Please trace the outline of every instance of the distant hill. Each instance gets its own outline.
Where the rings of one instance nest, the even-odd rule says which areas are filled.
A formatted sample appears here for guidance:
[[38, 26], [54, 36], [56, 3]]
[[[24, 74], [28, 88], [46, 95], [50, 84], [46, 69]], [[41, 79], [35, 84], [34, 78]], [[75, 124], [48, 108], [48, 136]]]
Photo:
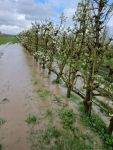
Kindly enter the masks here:
[[4, 34], [0, 34], [0, 37], [10, 37], [15, 36], [17, 35], [6, 34], [2, 33]]

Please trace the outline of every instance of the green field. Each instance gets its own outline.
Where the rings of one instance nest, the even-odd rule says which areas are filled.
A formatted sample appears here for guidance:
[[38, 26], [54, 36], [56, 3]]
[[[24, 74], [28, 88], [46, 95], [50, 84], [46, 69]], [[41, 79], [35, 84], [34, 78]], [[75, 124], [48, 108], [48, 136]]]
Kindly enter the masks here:
[[19, 43], [18, 39], [14, 36], [0, 36], [0, 45], [4, 44], [9, 43], [9, 42], [13, 44], [18, 43]]

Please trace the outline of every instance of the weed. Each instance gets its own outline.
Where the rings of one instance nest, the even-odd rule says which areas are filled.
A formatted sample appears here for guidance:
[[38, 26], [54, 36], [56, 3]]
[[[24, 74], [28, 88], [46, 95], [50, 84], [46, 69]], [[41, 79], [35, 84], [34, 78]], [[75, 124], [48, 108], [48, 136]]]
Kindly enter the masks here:
[[28, 115], [30, 116], [26, 119], [26, 122], [29, 124], [38, 122], [37, 121], [37, 120], [36, 116], [32, 115]]
[[8, 98], [4, 98], [2, 101], [2, 103], [6, 103], [10, 101], [9, 100]]
[[43, 136], [43, 139], [45, 144], [49, 144], [51, 142], [52, 138], [58, 138], [61, 134], [59, 130], [55, 127], [52, 127], [48, 129]]
[[40, 96], [40, 98], [44, 100], [45, 99], [45, 95], [42, 93], [38, 95]]
[[37, 88], [36, 93], [39, 93], [40, 98], [44, 100], [46, 96], [47, 96], [51, 95], [50, 91], [49, 91], [46, 89], [38, 89]]
[[75, 120], [75, 114], [74, 114], [72, 109], [68, 110], [67, 110], [61, 109], [63, 110], [60, 110], [59, 114], [62, 120], [62, 123], [65, 125], [63, 127], [66, 129], [71, 129], [72, 125]]
[[5, 120], [2, 118], [0, 118], [0, 126], [5, 123]]
[[62, 80], [55, 79], [51, 82], [54, 84], [62, 84]]
[[46, 112], [46, 117], [47, 115], [50, 119], [52, 121], [54, 117], [54, 115], [52, 111], [53, 110], [49, 110], [49, 108]]
[[61, 133], [56, 127], [52, 127], [50, 130], [52, 137], [58, 138], [61, 134]]
[[49, 91], [46, 89], [40, 91], [41, 93], [39, 95], [41, 99], [42, 97], [43, 101], [47, 95], [48, 96], [51, 95], [50, 91]]
[[60, 102], [61, 100], [59, 96], [58, 98], [55, 94], [54, 97], [53, 101]]
[[34, 84], [35, 85], [39, 84], [39, 80], [37, 79], [35, 79]]
[[0, 144], [0, 150], [2, 150], [2, 144]]
[[3, 52], [0, 52], [0, 59], [1, 57], [2, 55], [3, 57]]
[[37, 93], [41, 92], [42, 90], [41, 89], [37, 89], [36, 92]]
[[46, 89], [44, 89], [43, 92], [45, 95], [49, 95], [50, 93], [51, 92]]
[[70, 99], [72, 101], [76, 101], [78, 98], [78, 96], [74, 94], [71, 94]]

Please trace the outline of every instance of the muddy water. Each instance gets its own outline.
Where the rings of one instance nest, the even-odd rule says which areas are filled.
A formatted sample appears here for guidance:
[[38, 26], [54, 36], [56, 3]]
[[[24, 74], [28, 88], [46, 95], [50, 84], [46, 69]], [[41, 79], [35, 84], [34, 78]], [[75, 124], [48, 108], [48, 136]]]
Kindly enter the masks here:
[[25, 107], [25, 104], [29, 103], [27, 99], [28, 91], [30, 95], [30, 93], [32, 89], [30, 81], [31, 75], [29, 67], [27, 63], [26, 58], [27, 54], [22, 49], [20, 45], [10, 45], [2, 49], [3, 55], [0, 59], [0, 101], [1, 103], [4, 98], [7, 98], [9, 101], [6, 103], [0, 104], [0, 117], [5, 119], [6, 123], [0, 128], [0, 136], [1, 140], [0, 141], [3, 145], [6, 150], [21, 150], [19, 149], [29, 150], [29, 145], [26, 138], [27, 136], [27, 132], [29, 129], [25, 121], [25, 120], [27, 116], [26, 112], [29, 107], [30, 106]]
[[[0, 118], [4, 118], [6, 120], [5, 124], [0, 127], [0, 143], [2, 143], [4, 149], [7, 150], [30, 150], [30, 145], [28, 139], [27, 141], [29, 130], [30, 132], [30, 128], [25, 121], [27, 118], [29, 114], [37, 114], [38, 117], [40, 113], [44, 113], [40, 107], [44, 109], [50, 105], [51, 101], [49, 100], [44, 103], [40, 102], [38, 95], [34, 91], [43, 87], [44, 87], [51, 91], [58, 96], [62, 94], [62, 93], [66, 91], [58, 85], [53, 85], [51, 84], [51, 80], [56, 79], [55, 75], [51, 74], [51, 77], [48, 77], [47, 73], [48, 72], [43, 70], [41, 66], [37, 64], [37, 63], [29, 53], [25, 50], [18, 44], [12, 45], [7, 45], [9, 44], [0, 46], [0, 52], [3, 52], [3, 56], [0, 59], [0, 113]], [[39, 80], [39, 84], [38, 86], [34, 85], [35, 78]], [[8, 100], [7, 102], [3, 102], [4, 97], [5, 98], [9, 99]], [[42, 126], [43, 122], [41, 125]]]

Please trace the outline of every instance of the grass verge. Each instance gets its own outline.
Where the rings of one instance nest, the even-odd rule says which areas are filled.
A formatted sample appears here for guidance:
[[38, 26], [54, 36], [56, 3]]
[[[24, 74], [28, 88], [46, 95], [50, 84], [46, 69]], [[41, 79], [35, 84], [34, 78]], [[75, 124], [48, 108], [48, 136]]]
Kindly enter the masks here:
[[73, 132], [70, 130], [59, 130], [57, 127], [53, 126], [43, 130], [39, 130], [31, 131], [30, 136], [30, 140], [32, 144], [31, 149], [34, 150], [38, 149], [43, 150], [96, 150], [103, 150], [103, 148], [99, 146], [96, 142], [94, 142], [92, 137], [87, 134], [83, 134], [77, 129], [79, 128], [75, 128], [74, 132]]
[[19, 43], [18, 39], [14, 36], [0, 36], [0, 45], [5, 44], [10, 42], [12, 44]]
[[106, 125], [100, 117], [94, 113], [93, 112], [91, 117], [88, 117], [84, 112], [83, 104], [81, 102], [79, 105], [79, 108], [81, 120], [83, 123], [85, 125], [90, 128], [93, 132], [97, 133], [102, 141], [104, 146], [106, 150], [112, 150], [113, 146], [113, 137], [108, 135], [107, 133], [107, 129]]

